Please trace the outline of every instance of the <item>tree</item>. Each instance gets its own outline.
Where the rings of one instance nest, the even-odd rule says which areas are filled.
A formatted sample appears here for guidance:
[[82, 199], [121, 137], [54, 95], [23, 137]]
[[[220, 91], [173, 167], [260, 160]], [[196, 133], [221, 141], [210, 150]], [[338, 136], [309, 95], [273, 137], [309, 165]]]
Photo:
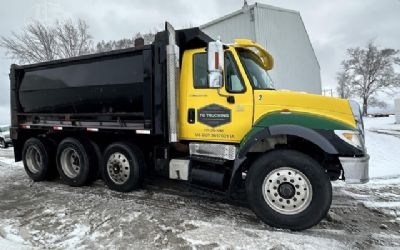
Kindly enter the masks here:
[[67, 58], [86, 54], [90, 54], [92, 43], [92, 38], [88, 31], [89, 27], [84, 20], [79, 19], [75, 24], [70, 20], [68, 20], [63, 23], [57, 21], [55, 26], [58, 43], [58, 56], [61, 58]]
[[93, 50], [93, 53], [98, 53], [105, 52], [113, 50], [129, 48], [130, 47], [134, 47], [134, 40], [132, 39], [122, 39], [120, 40], [113, 40], [107, 41], [107, 42], [103, 40], [100, 42], [98, 42]]
[[57, 42], [54, 28], [50, 27], [46, 27], [38, 22], [34, 22], [34, 23], [27, 25], [20, 33], [12, 32], [10, 39], [1, 35], [0, 42], [0, 46], [6, 49], [6, 54], [11, 56], [11, 58], [15, 59], [21, 63], [30, 63], [46, 61], [50, 60], [54, 60], [57, 56]]
[[95, 53], [105, 52], [113, 50], [129, 48], [130, 47], [134, 47], [134, 43], [135, 39], [139, 38], [143, 38], [145, 44], [150, 44], [154, 41], [155, 37], [156, 31], [154, 32], [150, 32], [142, 35], [141, 33], [136, 33], [136, 35], [131, 39], [126, 39], [126, 38], [118, 40], [102, 41], [97, 43], [93, 51]]
[[37, 21], [29, 24], [18, 33], [16, 32], [12, 32], [10, 37], [0, 36], [0, 46], [6, 49], [6, 54], [20, 63], [34, 63], [88, 54], [92, 45], [92, 38], [88, 31], [89, 27], [82, 19], [75, 22], [68, 20], [64, 22], [57, 21], [54, 25], [46, 26]]
[[361, 98], [364, 114], [367, 114], [369, 105], [376, 106], [376, 105], [380, 106], [384, 104], [378, 100], [377, 96], [380, 92], [384, 92], [388, 93], [393, 92], [395, 88], [400, 86], [400, 75], [394, 71], [394, 64], [399, 62], [398, 51], [393, 49], [387, 48], [379, 49], [373, 42], [369, 42], [366, 48], [351, 48], [346, 51], [349, 58], [342, 62], [343, 70], [338, 73], [339, 90], [347, 93], [351, 93]]
[[345, 72], [341, 72], [337, 74], [337, 77], [338, 85], [336, 89], [336, 90], [340, 98], [347, 99], [349, 99], [351, 95], [350, 80], [348, 74]]

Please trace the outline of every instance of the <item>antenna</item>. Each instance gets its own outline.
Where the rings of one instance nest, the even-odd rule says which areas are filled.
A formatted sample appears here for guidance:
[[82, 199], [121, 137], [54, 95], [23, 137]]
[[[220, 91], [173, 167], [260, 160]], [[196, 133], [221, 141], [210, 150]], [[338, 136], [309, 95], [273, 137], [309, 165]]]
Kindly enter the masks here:
[[242, 8], [244, 11], [248, 11], [249, 9], [248, 1], [246, 0], [244, 0], [244, 3]]

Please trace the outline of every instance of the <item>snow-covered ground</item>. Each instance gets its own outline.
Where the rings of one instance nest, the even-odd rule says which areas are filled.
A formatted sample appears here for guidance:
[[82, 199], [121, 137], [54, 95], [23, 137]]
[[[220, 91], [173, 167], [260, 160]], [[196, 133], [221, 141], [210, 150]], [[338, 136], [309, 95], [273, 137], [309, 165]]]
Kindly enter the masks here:
[[373, 180], [380, 177], [400, 177], [400, 125], [395, 123], [395, 119], [394, 115], [389, 117], [376, 118], [368, 117], [364, 120], [366, 132], [366, 143], [368, 151], [371, 157], [370, 164], [370, 175]]
[[118, 193], [108, 190], [100, 180], [90, 187], [74, 188], [55, 182], [32, 183], [25, 174], [22, 164], [13, 162], [12, 149], [0, 150], [0, 249], [154, 249], [353, 249], [400, 249], [400, 135], [400, 125], [394, 125], [394, 117], [387, 118], [367, 118], [365, 122], [367, 147], [371, 156], [370, 169], [371, 182], [364, 185], [348, 185], [341, 182], [334, 183], [334, 194], [332, 207], [326, 219], [312, 229], [296, 232], [274, 229], [260, 222], [249, 209], [239, 204], [234, 204], [220, 195], [193, 189], [177, 182], [159, 180], [149, 181], [143, 190], [126, 194]]

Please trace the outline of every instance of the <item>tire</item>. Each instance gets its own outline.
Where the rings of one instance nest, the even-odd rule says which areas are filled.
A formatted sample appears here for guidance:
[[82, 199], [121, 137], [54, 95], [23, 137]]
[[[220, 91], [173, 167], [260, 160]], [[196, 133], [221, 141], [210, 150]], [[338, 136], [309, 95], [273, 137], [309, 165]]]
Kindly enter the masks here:
[[142, 152], [139, 148], [129, 143], [113, 143], [105, 151], [103, 159], [103, 179], [107, 186], [112, 190], [120, 192], [128, 192], [139, 188], [142, 186], [144, 178], [146, 166], [145, 160]]
[[79, 138], [79, 140], [72, 138], [65, 138], [59, 145], [57, 151], [57, 155], [56, 159], [58, 172], [63, 182], [68, 185], [76, 187], [83, 186], [91, 183], [94, 179], [92, 176], [96, 175], [98, 168], [98, 160], [95, 151], [93, 147], [87, 139], [83, 138]]
[[51, 151], [47, 141], [43, 139], [33, 138], [29, 138], [24, 144], [22, 153], [22, 157], [24, 168], [26, 172], [31, 179], [36, 182], [53, 179], [56, 174], [56, 168], [54, 162], [54, 152]]
[[248, 202], [251, 208], [259, 218], [267, 224], [274, 227], [293, 230], [303, 230], [312, 227], [321, 221], [326, 215], [330, 207], [332, 200], [332, 190], [331, 183], [328, 176], [321, 165], [309, 156], [299, 152], [291, 150], [276, 150], [261, 156], [250, 167], [246, 180], [246, 191]]
[[3, 138], [0, 138], [0, 148], [4, 149], [7, 148], [8, 145], [7, 144]]

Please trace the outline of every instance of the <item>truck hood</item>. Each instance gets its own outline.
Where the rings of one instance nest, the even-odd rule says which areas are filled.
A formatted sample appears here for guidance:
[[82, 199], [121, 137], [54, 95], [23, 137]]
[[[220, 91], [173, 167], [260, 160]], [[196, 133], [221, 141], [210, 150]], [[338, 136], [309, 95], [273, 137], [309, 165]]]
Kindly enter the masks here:
[[273, 112], [295, 112], [308, 114], [326, 118], [340, 122], [352, 127], [356, 128], [356, 123], [348, 100], [311, 94], [289, 91], [263, 90], [254, 90], [255, 106], [255, 114], [254, 121], [256, 122], [258, 119], [266, 114]]

